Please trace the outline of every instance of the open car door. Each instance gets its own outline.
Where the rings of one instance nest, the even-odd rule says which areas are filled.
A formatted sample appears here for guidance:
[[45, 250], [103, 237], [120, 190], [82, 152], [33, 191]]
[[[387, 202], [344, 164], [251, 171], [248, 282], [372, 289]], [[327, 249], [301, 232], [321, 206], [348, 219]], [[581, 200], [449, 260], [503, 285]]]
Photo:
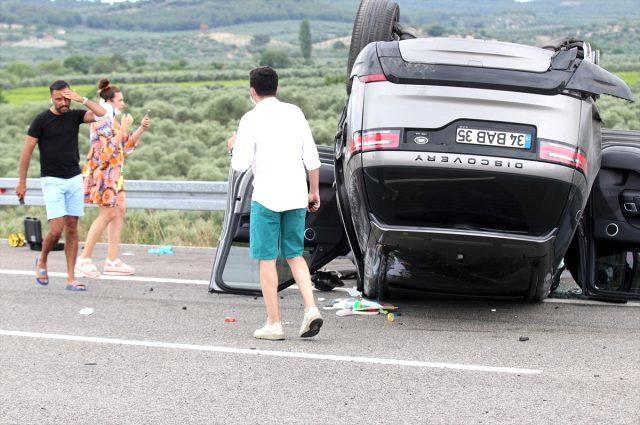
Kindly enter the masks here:
[[622, 301], [640, 299], [640, 131], [608, 130], [602, 129], [602, 165], [593, 187], [583, 222], [564, 260], [585, 294], [593, 298], [615, 301]]
[[[249, 217], [253, 186], [253, 174], [251, 169], [243, 173], [236, 173], [230, 168], [226, 212], [215, 258], [209, 288], [210, 292], [222, 292], [253, 295], [261, 294], [259, 280], [259, 262], [249, 257]], [[312, 274], [338, 256], [347, 254], [349, 250], [347, 240], [338, 213], [334, 184], [333, 149], [319, 145], [318, 150], [321, 162], [320, 185], [321, 207], [317, 213], [307, 213], [305, 233], [305, 248], [304, 255]], [[284, 259], [278, 259], [277, 264], [279, 280], [279, 291], [295, 283]]]

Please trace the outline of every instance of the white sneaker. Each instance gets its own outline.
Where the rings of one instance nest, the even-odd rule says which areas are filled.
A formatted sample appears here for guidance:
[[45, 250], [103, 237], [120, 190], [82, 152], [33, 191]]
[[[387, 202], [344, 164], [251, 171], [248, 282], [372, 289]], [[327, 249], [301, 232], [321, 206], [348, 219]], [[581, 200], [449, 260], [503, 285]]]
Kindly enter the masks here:
[[314, 306], [310, 308], [305, 312], [302, 324], [300, 330], [300, 337], [306, 338], [307, 337], [312, 337], [318, 334], [322, 325], [323, 325], [323, 320], [319, 312], [318, 308]]
[[284, 332], [281, 323], [277, 322], [276, 323], [270, 324], [266, 323], [263, 327], [255, 331], [254, 332], [253, 336], [258, 339], [275, 340], [284, 340], [285, 338]]
[[112, 261], [105, 259], [105, 264], [103, 272], [106, 275], [127, 276], [132, 275], [136, 272], [134, 268], [126, 264], [119, 259]]

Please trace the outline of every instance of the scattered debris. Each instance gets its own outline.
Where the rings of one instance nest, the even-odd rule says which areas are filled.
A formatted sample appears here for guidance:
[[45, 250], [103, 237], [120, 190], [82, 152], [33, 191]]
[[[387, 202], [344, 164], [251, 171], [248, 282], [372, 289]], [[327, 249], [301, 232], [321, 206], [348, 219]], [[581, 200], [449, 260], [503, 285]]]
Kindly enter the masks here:
[[78, 312], [81, 315], [89, 315], [93, 314], [94, 310], [95, 309], [88, 307], [86, 307], [82, 309]]
[[491, 309], [491, 312], [495, 312], [498, 310], [494, 309]]
[[567, 299], [584, 299], [586, 298], [581, 288], [577, 287], [573, 288], [567, 289], [559, 288], [552, 294], [552, 298]]
[[97, 363], [91, 362], [93, 363], [86, 363], [83, 365], [88, 366], [97, 366]]
[[187, 310], [187, 308], [188, 307], [184, 306], [183, 305], [182, 310]]
[[346, 298], [336, 299], [327, 304], [323, 308], [323, 310], [337, 310], [336, 315], [341, 317], [355, 315], [373, 315], [382, 314], [387, 315], [391, 312], [396, 312], [398, 307], [388, 304], [381, 304], [371, 300], [363, 299], [359, 297], [352, 297], [350, 298]]
[[151, 286], [149, 289], [149, 292], [153, 292], [154, 290], [153, 286], [152, 288]]
[[131, 252], [125, 252], [120, 255], [124, 256], [134, 256], [135, 254]]
[[352, 271], [350, 272], [349, 272], [341, 274], [341, 279], [344, 280], [352, 280], [357, 279], [357, 273], [356, 271]]
[[325, 298], [318, 298], [318, 301], [325, 301]]
[[342, 282], [340, 273], [336, 271], [326, 271], [320, 270], [315, 273], [312, 277], [312, 281], [315, 288], [321, 291], [332, 291], [336, 287], [341, 287], [345, 284]]
[[224, 318], [224, 323], [235, 323], [236, 321], [237, 320], [233, 317], [228, 316]]
[[387, 314], [387, 319], [389, 322], [393, 322], [395, 321], [395, 317], [394, 313], [391, 313], [391, 312]]
[[348, 287], [350, 288], [346, 288], [348, 295], [352, 297], [361, 297], [362, 295], [363, 294], [359, 291], [358, 291], [356, 287]]
[[150, 248], [148, 251], [149, 254], [162, 255], [174, 255], [173, 248], [170, 244], [165, 246], [160, 246], [156, 248]]
[[524, 342], [529, 341], [529, 337], [525, 336], [520, 336], [519, 339], [520, 342]]

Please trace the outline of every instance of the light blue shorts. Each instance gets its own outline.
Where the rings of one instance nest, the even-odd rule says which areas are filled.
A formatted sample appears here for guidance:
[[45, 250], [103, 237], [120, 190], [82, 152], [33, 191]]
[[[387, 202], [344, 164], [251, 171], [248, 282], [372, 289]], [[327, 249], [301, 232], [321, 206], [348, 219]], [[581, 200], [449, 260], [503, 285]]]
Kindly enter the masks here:
[[81, 174], [68, 179], [53, 177], [41, 177], [41, 187], [44, 198], [48, 220], [66, 216], [71, 216], [80, 217], [84, 215], [84, 201], [83, 178]]

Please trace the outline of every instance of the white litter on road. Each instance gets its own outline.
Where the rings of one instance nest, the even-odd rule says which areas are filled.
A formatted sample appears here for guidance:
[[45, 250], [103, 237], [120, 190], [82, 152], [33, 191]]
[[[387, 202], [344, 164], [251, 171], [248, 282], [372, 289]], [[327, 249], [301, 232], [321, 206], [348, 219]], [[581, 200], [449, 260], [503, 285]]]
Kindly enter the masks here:
[[95, 309], [88, 307], [86, 307], [82, 309], [78, 312], [81, 315], [89, 315], [93, 314], [94, 310]]
[[159, 342], [153, 341], [127, 340], [121, 339], [40, 333], [4, 330], [0, 330], [0, 335], [6, 336], [82, 342], [131, 346], [213, 352], [258, 356], [293, 358], [351, 363], [359, 363], [424, 368], [447, 369], [480, 372], [488, 372], [514, 374], [529, 375], [541, 374], [542, 370], [532, 369], [475, 365], [434, 362], [381, 358], [322, 354], [268, 350], [261, 350], [216, 346]]

